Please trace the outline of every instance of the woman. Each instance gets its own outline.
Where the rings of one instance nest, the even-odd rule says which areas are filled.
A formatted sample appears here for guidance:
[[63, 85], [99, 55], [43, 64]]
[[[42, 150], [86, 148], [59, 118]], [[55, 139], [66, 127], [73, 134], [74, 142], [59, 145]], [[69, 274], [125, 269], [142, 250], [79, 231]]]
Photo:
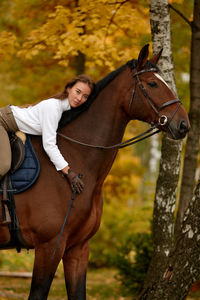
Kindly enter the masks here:
[[67, 83], [63, 92], [51, 98], [42, 101], [34, 105], [28, 105], [27, 107], [9, 106], [9, 105], [0, 109], [0, 134], [1, 138], [0, 149], [0, 179], [9, 171], [11, 164], [11, 153], [10, 144], [8, 136], [8, 132], [15, 132], [19, 130], [25, 133], [35, 135], [42, 135], [42, 140], [44, 149], [52, 162], [55, 166], [57, 171], [61, 171], [63, 175], [67, 177], [70, 183], [71, 187], [79, 193], [83, 190], [84, 185], [80, 178], [71, 170], [69, 165], [60, 152], [56, 144], [57, 128], [63, 112], [79, 106], [86, 102], [94, 87], [94, 83], [87, 75], [83, 74], [72, 79], [71, 81]]

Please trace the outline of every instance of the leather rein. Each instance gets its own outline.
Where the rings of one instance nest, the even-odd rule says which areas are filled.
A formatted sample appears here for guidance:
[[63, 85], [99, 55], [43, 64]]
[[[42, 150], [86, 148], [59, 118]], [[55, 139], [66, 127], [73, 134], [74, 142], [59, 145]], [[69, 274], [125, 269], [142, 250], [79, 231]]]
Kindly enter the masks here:
[[[151, 68], [147, 70], [145, 69], [140, 71], [133, 74], [132, 75], [134, 79], [135, 79], [130, 101], [129, 106], [129, 112], [134, 99], [136, 89], [137, 82], [143, 94], [153, 110], [155, 114], [154, 120], [151, 123], [151, 128], [140, 134], [136, 136], [121, 143], [109, 146], [102, 146], [89, 144], [81, 142], [75, 139], [69, 137], [61, 133], [57, 132], [58, 135], [67, 140], [74, 143], [84, 146], [97, 149], [103, 150], [120, 149], [134, 144], [154, 135], [160, 132], [160, 128], [154, 131], [158, 126], [167, 126], [173, 137], [174, 135], [169, 125], [179, 108], [182, 103], [181, 102], [178, 98], [176, 99], [170, 100], [164, 103], [159, 107], [157, 107], [140, 80], [139, 75], [148, 72], [157, 72], [157, 68]], [[164, 115], [165, 114], [160, 115], [160, 111], [167, 107], [168, 106], [177, 103], [177, 106], [169, 120], [168, 121], [168, 117]], [[158, 117], [158, 121], [156, 124], [155, 120], [157, 116]]]

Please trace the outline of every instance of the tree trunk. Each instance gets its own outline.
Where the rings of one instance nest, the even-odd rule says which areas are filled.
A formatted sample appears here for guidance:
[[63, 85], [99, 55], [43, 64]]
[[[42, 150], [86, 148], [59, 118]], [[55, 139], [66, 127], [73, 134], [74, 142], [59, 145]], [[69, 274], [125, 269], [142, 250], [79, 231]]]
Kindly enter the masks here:
[[[83, 53], [79, 50], [78, 49], [78, 54], [75, 59], [76, 59], [75, 61], [76, 75], [79, 75], [84, 73], [85, 71], [85, 60], [86, 62], [85, 54]], [[78, 11], [80, 12], [79, 7], [78, 9], [79, 5], [79, 0], [75, 0], [75, 5]], [[85, 34], [85, 27], [84, 25], [79, 27], [83, 29], [83, 33], [79, 35], [81, 36], [80, 37]]]
[[199, 54], [200, 44], [200, 0], [194, 0], [194, 13], [193, 17], [194, 21], [191, 23], [192, 27], [191, 55], [190, 72], [190, 86], [191, 104], [189, 114], [191, 124], [191, 128], [187, 140], [184, 164], [182, 180], [180, 198], [176, 226], [176, 230], [177, 236], [180, 229], [183, 218], [184, 213], [187, 208], [192, 197], [194, 188], [195, 180], [195, 174], [197, 165], [197, 161], [199, 148], [200, 124], [200, 58]]
[[[200, 246], [200, 180], [197, 186], [194, 197], [192, 199], [187, 210], [184, 215], [179, 232], [179, 234], [173, 247], [173, 218], [175, 203], [175, 192], [177, 184], [179, 169], [179, 159], [180, 153], [176, 144], [174, 144], [177, 157], [171, 158], [173, 143], [169, 143], [163, 139], [162, 156], [160, 167], [160, 172], [157, 184], [155, 203], [154, 214], [153, 234], [155, 246], [155, 250], [148, 273], [148, 277], [143, 290], [139, 298], [141, 300], [181, 300], [185, 299], [193, 283], [198, 279], [200, 272], [200, 256], [199, 252]], [[164, 5], [159, 1], [161, 11], [157, 11], [157, 16], [162, 15], [162, 23], [164, 18], [163, 13]], [[150, 0], [150, 4], [154, 3], [155, 0]], [[163, 0], [167, 6], [167, 1]], [[168, 160], [166, 155], [169, 155]]]
[[193, 283], [198, 279], [200, 272], [200, 261], [199, 257], [200, 241], [200, 181], [196, 189], [195, 195], [190, 203], [189, 207], [185, 214], [180, 234], [177, 240], [174, 248], [171, 252], [165, 265], [165, 269], [161, 272], [159, 280], [153, 282], [144, 289], [139, 299], [142, 300], [181, 300], [185, 299]]
[[78, 56], [76, 58], [76, 75], [83, 74], [85, 71], [85, 55], [80, 51], [79, 50]]
[[[174, 214], [176, 198], [176, 193], [179, 175], [180, 163], [180, 153], [182, 142], [171, 140], [163, 133], [162, 144], [162, 150], [159, 175], [157, 182], [153, 218], [153, 230], [154, 254], [150, 265], [145, 283], [145, 287], [146, 287], [153, 282], [159, 279], [160, 274], [166, 268], [166, 264], [170, 250], [172, 246], [174, 233]], [[176, 90], [174, 78], [172, 57], [171, 48], [170, 17], [169, 13], [168, 0], [150, 0], [150, 13], [153, 48], [154, 52], [158, 52], [163, 46], [163, 53], [160, 61], [159, 62], [159, 67], [161, 70], [164, 78], [173, 89], [176, 94]]]

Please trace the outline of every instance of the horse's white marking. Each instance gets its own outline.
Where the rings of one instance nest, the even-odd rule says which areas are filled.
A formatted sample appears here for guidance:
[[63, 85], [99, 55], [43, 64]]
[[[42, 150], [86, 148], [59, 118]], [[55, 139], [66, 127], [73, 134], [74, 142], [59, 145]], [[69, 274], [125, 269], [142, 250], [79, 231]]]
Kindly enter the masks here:
[[165, 83], [168, 88], [170, 88], [166, 81], [157, 73], [154, 73], [154, 75], [158, 78], [164, 83]]

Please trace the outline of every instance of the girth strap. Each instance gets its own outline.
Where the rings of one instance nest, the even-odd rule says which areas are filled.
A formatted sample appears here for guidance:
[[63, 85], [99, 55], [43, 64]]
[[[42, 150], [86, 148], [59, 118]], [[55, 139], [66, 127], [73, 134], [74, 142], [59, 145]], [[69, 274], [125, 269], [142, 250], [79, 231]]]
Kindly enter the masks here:
[[3, 189], [2, 204], [1, 202], [2, 206], [2, 225], [7, 225], [11, 223], [11, 219], [8, 208], [9, 201], [7, 192], [8, 186], [8, 175], [7, 173], [3, 179]]

